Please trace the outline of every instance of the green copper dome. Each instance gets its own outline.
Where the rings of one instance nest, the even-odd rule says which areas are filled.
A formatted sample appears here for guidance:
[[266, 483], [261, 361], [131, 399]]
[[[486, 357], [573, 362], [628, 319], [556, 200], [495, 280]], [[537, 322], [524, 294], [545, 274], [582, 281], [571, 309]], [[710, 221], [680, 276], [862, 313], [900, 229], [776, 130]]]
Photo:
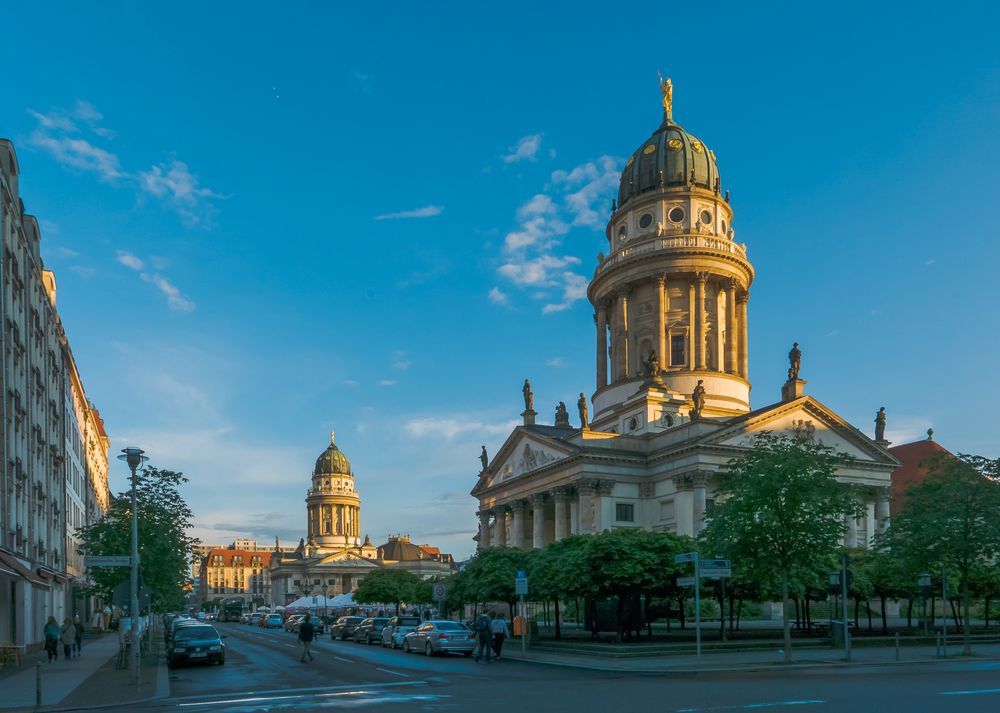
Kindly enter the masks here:
[[721, 181], [714, 154], [702, 141], [690, 134], [669, 118], [665, 118], [659, 128], [630, 157], [621, 175], [617, 206], [622, 207], [632, 198], [650, 191], [696, 188], [705, 189], [718, 193], [721, 188]]
[[334, 435], [331, 431], [331, 438], [329, 447], [318, 457], [314, 470], [314, 475], [351, 475], [350, 462], [334, 443]]

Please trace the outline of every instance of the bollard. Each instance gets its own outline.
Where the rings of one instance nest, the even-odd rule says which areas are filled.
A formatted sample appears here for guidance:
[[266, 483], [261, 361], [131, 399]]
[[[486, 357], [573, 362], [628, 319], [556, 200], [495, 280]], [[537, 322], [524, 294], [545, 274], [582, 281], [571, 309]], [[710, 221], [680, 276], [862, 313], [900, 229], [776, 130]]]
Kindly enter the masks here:
[[896, 661], [900, 661], [900, 637], [898, 631], [895, 634], [895, 657]]
[[36, 692], [35, 703], [36, 707], [42, 707], [42, 667], [41, 662], [36, 662]]

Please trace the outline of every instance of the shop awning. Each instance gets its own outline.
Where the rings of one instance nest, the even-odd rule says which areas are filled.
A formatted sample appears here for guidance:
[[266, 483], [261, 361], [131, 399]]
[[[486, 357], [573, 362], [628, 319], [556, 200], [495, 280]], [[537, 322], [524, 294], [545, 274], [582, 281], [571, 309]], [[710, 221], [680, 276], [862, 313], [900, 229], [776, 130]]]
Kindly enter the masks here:
[[37, 576], [16, 557], [4, 551], [0, 551], [0, 566], [5, 571], [12, 571], [13, 574], [30, 582], [35, 585], [42, 586], [49, 586], [46, 582]]

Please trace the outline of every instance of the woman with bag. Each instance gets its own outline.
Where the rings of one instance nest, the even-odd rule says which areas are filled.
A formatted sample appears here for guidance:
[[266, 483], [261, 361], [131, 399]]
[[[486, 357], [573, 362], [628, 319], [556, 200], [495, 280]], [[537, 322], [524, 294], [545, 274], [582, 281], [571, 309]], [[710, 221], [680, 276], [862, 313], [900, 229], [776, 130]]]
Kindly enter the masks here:
[[72, 657], [72, 651], [76, 637], [76, 628], [71, 617], [66, 617], [61, 630], [61, 641], [63, 645], [64, 654], [64, 658], [68, 659]]
[[45, 642], [45, 649], [47, 653], [49, 663], [58, 658], [58, 644], [61, 634], [60, 628], [55, 618], [50, 616], [43, 630]]

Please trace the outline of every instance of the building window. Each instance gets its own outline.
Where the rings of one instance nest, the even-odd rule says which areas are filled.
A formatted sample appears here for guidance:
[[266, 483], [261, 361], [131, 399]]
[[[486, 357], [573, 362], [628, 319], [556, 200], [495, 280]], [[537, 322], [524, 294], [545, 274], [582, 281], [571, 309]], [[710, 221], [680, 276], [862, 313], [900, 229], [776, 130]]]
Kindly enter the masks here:
[[685, 342], [686, 340], [684, 335], [672, 335], [670, 340], [671, 352], [671, 366], [682, 366], [686, 363], [685, 354]]
[[616, 503], [616, 520], [620, 522], [634, 522], [634, 504], [628, 503]]

